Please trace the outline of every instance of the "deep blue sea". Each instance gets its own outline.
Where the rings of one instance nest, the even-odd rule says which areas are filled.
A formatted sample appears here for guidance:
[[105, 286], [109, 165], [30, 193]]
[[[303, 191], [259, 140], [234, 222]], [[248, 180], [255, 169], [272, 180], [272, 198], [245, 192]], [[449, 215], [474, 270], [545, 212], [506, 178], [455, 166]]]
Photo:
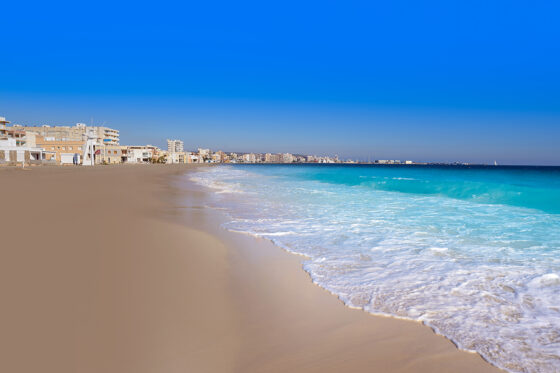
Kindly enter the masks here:
[[230, 218], [224, 228], [269, 239], [289, 251], [307, 256], [303, 266], [314, 282], [335, 294], [348, 306], [363, 309], [368, 312], [422, 321], [466, 350], [476, 351], [493, 364], [513, 372], [560, 372], [560, 167], [388, 166], [346, 165], [224, 165], [202, 170], [191, 176], [193, 180], [215, 190], [210, 205], [226, 210]]

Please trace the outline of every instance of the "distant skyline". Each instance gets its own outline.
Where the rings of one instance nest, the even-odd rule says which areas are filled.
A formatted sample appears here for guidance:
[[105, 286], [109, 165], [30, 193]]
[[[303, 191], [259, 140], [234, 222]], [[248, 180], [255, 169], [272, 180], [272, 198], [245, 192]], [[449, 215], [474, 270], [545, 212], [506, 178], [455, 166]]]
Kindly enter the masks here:
[[560, 4], [554, 2], [480, 1], [460, 3], [439, 1], [415, 2], [276, 2], [201, 2], [188, 5], [163, 1], [148, 7], [135, 3], [38, 3], [21, 5], [11, 3], [3, 6], [2, 53], [0, 60], [0, 115], [20, 124], [74, 125], [78, 121], [120, 129], [122, 144], [152, 144], [164, 147], [166, 138], [184, 139], [186, 149], [205, 147], [227, 151], [284, 152], [307, 154], [337, 154], [342, 158], [491, 163], [560, 165], [560, 53], [558, 49]]

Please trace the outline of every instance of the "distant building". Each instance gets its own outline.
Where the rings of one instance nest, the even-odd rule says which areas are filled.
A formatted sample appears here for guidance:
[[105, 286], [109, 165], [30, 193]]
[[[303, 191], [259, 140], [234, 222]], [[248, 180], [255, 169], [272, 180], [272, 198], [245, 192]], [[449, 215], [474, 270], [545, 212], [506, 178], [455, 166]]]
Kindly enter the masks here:
[[253, 153], [246, 153], [248, 154], [244, 154], [242, 158], [244, 163], [256, 163], [257, 159], [256, 160], [256, 155]]
[[181, 155], [182, 153], [168, 151], [167, 155], [166, 156], [166, 164], [173, 164], [182, 163], [181, 160]]
[[179, 140], [173, 140], [167, 139], [167, 151], [170, 153], [180, 153], [184, 151], [184, 145], [183, 141]]
[[282, 157], [280, 154], [276, 154], [266, 153], [265, 156], [265, 162], [268, 163], [281, 163], [282, 161]]
[[186, 156], [187, 163], [202, 163], [204, 162], [203, 158], [198, 155], [199, 154], [194, 154], [190, 152], [188, 152], [187, 151]]
[[198, 148], [198, 156], [199, 160], [201, 163], [205, 161], [211, 161], [211, 153], [210, 149], [208, 149]]
[[226, 156], [224, 152], [220, 151], [213, 153], [211, 157], [212, 162], [217, 163], [224, 163], [226, 159]]
[[82, 123], [78, 123], [74, 126], [51, 126], [47, 125], [39, 126], [26, 126], [16, 125], [13, 127], [37, 134], [48, 140], [57, 141], [81, 141], [84, 139], [87, 129], [90, 128], [94, 130], [98, 143], [108, 145], [119, 145], [120, 137], [119, 131], [111, 128], [100, 126], [95, 126], [89, 127]]
[[281, 162], [284, 163], [293, 163], [294, 159], [293, 155], [289, 153], [285, 153], [281, 155]]

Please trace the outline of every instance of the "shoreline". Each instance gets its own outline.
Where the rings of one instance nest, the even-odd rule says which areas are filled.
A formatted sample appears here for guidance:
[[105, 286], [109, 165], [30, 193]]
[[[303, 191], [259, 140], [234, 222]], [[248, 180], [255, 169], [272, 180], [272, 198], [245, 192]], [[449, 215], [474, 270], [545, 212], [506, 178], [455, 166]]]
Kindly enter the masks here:
[[[388, 314], [376, 314], [368, 312], [360, 308], [350, 307], [336, 294], [323, 287], [314, 281], [310, 273], [304, 269], [303, 262], [308, 257], [276, 244], [273, 240], [255, 235], [246, 232], [231, 230], [222, 227], [221, 224], [228, 221], [227, 212], [220, 209], [206, 207], [208, 215], [212, 216], [212, 220], [218, 220], [211, 226], [207, 225], [196, 227], [219, 237], [230, 246], [236, 250], [241, 251], [251, 249], [253, 253], [265, 251], [274, 251], [274, 254], [268, 253], [262, 255], [274, 255], [278, 257], [287, 257], [288, 265], [297, 267], [290, 270], [299, 272], [304, 275], [303, 279], [307, 284], [311, 284], [313, 289], [305, 289], [311, 292], [318, 291], [324, 296], [335, 299], [339, 305], [350, 312], [358, 312], [368, 318], [375, 318], [379, 322], [386, 320], [396, 321], [398, 323], [405, 323], [406, 326], [397, 326], [397, 328], [403, 327], [407, 330], [412, 324], [412, 328], [419, 327], [430, 331], [431, 337], [422, 335], [422, 339], [434, 337], [442, 339], [460, 354], [470, 355], [483, 362], [482, 366], [476, 368], [478, 372], [487, 371], [503, 372], [504, 371], [487, 360], [476, 351], [459, 349], [455, 342], [438, 332], [432, 327], [420, 321]], [[189, 186], [185, 189], [190, 191], [195, 190], [205, 194], [215, 193], [210, 188], [199, 185], [192, 181], [182, 178], [183, 187]], [[444, 366], [439, 367], [436, 363], [433, 367], [427, 368], [416, 366], [410, 370], [397, 366], [394, 371], [429, 372], [439, 369], [446, 371]], [[468, 371], [475, 367], [463, 367], [459, 365], [453, 367], [453, 372]], [[322, 366], [316, 371], [338, 371], [330, 367]], [[193, 224], [192, 220], [187, 217], [187, 224]], [[241, 255], [252, 255], [246, 252]], [[337, 369], [349, 369], [341, 367]], [[363, 370], [367, 371], [365, 365]]]
[[[301, 264], [302, 259], [263, 239], [228, 231], [220, 227], [221, 212], [205, 207], [204, 200], [209, 192], [182, 184], [191, 166], [105, 166], [91, 169], [54, 168], [26, 170], [0, 170], [0, 181], [8, 198], [0, 222], [8, 235], [2, 254], [2, 292], [6, 308], [0, 325], [4, 331], [2, 367], [5, 371], [84, 372], [180, 372], [189, 371], [212, 372], [358, 372], [371, 371], [396, 372], [499, 372], [477, 354], [458, 350], [451, 341], [418, 322], [374, 315], [347, 307], [338, 298], [313, 282]], [[36, 222], [31, 229], [24, 229], [23, 220]]]

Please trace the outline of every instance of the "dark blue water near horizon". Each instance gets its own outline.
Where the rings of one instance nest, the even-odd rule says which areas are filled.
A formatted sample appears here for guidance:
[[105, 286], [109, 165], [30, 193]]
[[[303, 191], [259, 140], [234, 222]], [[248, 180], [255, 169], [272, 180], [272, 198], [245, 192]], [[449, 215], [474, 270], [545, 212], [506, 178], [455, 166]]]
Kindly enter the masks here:
[[549, 213], [560, 214], [560, 166], [496, 166], [474, 165], [389, 165], [367, 164], [257, 164], [255, 165], [236, 165], [236, 167], [266, 167], [270, 169], [269, 173], [273, 174], [276, 167], [280, 174], [283, 167], [297, 167], [298, 171], [289, 173], [299, 178], [349, 186], [362, 186], [380, 190], [427, 195], [438, 195], [480, 203], [499, 204], [538, 209]]

